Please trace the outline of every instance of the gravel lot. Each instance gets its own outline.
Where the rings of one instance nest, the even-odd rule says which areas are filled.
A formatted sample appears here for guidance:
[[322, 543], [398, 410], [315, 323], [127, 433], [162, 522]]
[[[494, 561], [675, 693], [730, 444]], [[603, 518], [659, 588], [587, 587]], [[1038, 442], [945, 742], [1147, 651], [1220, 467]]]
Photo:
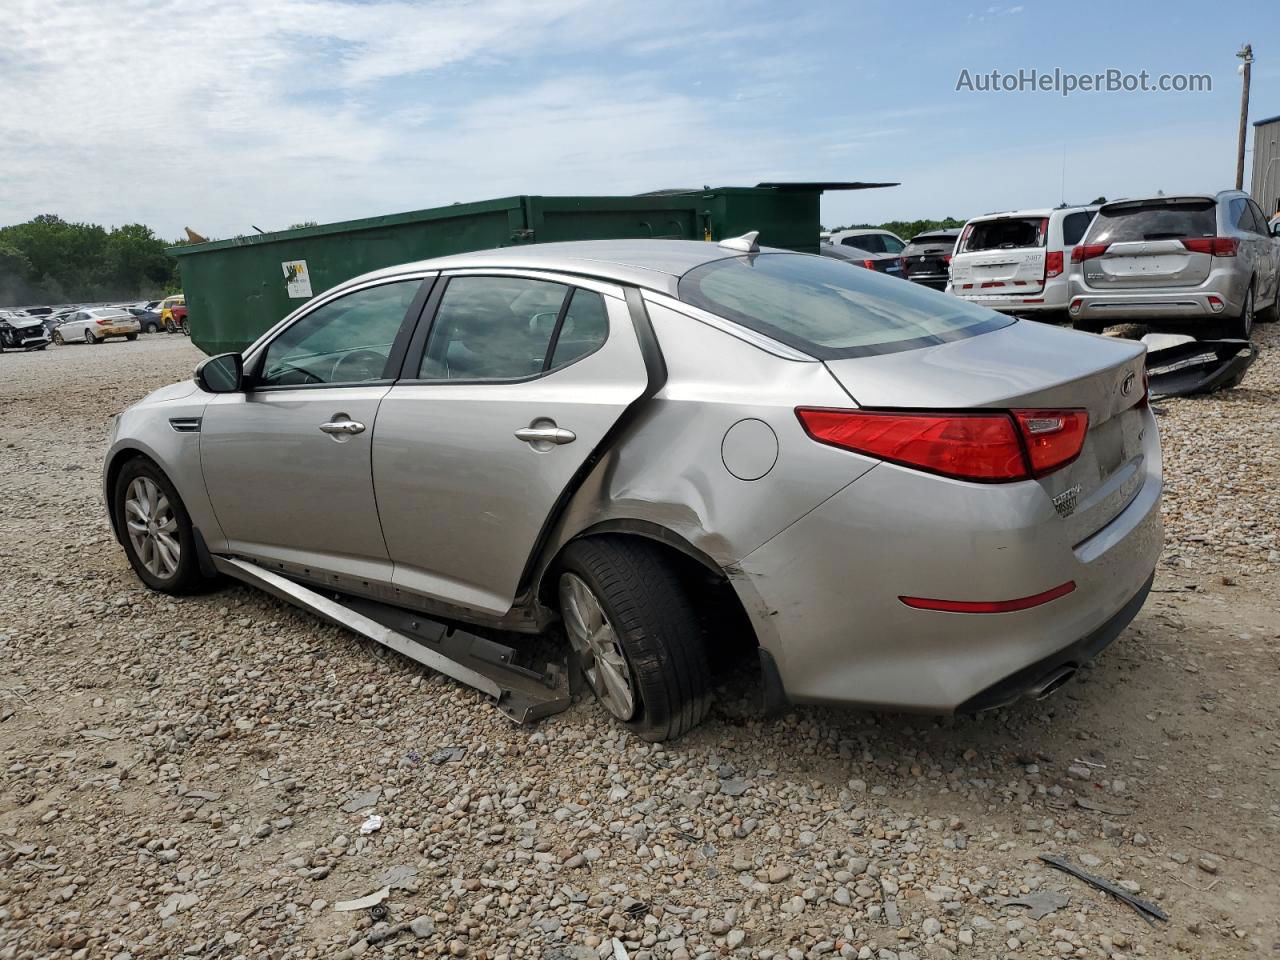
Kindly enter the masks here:
[[[1280, 611], [1280, 330], [1261, 327], [1262, 356], [1241, 388], [1225, 396], [1159, 403], [1167, 455], [1169, 544], [1150, 603], [1122, 640], [1052, 699], [969, 720], [807, 709], [763, 720], [748, 707], [746, 682], [730, 683], [704, 727], [674, 745], [637, 742], [588, 702], [532, 728], [515, 728], [475, 693], [263, 595], [237, 586], [178, 602], [142, 589], [110, 534], [99, 500], [100, 454], [109, 416], [153, 388], [188, 375], [199, 355], [186, 339], [165, 336], [0, 356], [0, 573], [0, 958], [92, 958], [437, 956], [581, 958], [816, 957], [1275, 957], [1280, 874]], [[1161, 905], [1172, 922], [1150, 926], [1128, 907], [1036, 860], [1052, 851]], [[385, 920], [334, 905], [390, 885]], [[1037, 921], [1008, 899], [1058, 908]], [[380, 830], [361, 833], [369, 814], [382, 816]]]

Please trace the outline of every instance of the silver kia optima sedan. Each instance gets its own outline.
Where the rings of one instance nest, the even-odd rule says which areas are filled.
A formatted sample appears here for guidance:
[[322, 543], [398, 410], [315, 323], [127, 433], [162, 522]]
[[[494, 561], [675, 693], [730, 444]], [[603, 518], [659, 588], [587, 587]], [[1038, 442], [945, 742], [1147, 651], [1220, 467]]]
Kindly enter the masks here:
[[1142, 346], [1020, 320], [829, 258], [757, 247], [752, 235], [724, 242], [608, 241], [517, 246], [397, 266], [353, 279], [309, 301], [240, 354], [206, 359], [193, 380], [161, 389], [117, 417], [104, 466], [111, 523], [140, 579], [157, 591], [189, 592], [216, 571], [269, 571], [274, 581], [495, 632], [566, 634], [584, 676], [606, 709], [646, 739], [678, 737], [707, 714], [714, 673], [742, 640], [758, 651], [767, 701], [842, 703], [938, 712], [981, 710], [1052, 690], [1123, 631], [1147, 597], [1162, 542], [1160, 445], [1145, 389]]

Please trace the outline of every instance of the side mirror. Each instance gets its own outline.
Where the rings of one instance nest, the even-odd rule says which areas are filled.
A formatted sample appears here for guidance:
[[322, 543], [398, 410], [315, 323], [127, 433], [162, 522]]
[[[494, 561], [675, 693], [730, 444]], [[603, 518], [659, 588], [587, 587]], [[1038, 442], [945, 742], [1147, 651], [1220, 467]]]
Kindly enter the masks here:
[[212, 393], [229, 393], [238, 392], [242, 389], [244, 373], [242, 356], [238, 353], [225, 353], [208, 358], [197, 366], [195, 373], [196, 384], [203, 390]]
[[1280, 238], [1280, 221], [1279, 221], [1272, 225], [1270, 232], [1272, 237]]

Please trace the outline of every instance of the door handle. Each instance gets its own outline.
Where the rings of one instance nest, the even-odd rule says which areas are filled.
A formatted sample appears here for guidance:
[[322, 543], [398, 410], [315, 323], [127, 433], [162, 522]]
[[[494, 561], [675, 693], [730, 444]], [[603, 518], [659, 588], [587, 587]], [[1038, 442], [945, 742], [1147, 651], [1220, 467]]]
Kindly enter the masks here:
[[542, 442], [560, 445], [576, 441], [576, 434], [569, 429], [553, 426], [544, 427], [527, 427], [516, 430], [514, 436], [521, 441], [533, 443]]
[[365, 424], [351, 420], [334, 420], [320, 425], [319, 429], [327, 434], [334, 435], [353, 435], [361, 433], [366, 429]]

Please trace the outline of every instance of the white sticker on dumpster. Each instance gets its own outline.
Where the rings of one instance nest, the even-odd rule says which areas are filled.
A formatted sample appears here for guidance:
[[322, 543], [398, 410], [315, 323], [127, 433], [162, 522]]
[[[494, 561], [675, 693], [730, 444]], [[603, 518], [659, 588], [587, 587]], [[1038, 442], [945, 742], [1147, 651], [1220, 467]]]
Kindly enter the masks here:
[[287, 282], [288, 297], [293, 298], [310, 299], [313, 295], [307, 264], [305, 260], [282, 261], [283, 274]]

